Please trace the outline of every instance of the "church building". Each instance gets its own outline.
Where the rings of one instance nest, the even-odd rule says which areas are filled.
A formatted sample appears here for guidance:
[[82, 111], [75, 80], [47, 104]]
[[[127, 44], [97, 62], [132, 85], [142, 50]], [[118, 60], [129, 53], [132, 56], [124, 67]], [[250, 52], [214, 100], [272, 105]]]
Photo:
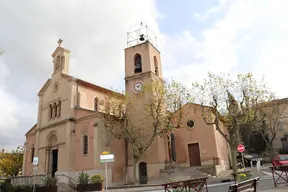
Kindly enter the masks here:
[[[90, 175], [97, 174], [104, 175], [104, 164], [100, 162], [100, 156], [103, 151], [108, 151], [114, 155], [114, 162], [108, 164], [108, 182], [119, 182], [132, 179], [132, 155], [131, 150], [127, 150], [127, 143], [123, 140], [116, 139], [105, 129], [104, 116], [108, 110], [105, 106], [106, 96], [110, 94], [116, 95], [119, 100], [123, 99], [124, 95], [77, 78], [69, 75], [69, 63], [70, 51], [62, 46], [62, 42], [60, 38], [59, 45], [53, 53], [51, 65], [53, 72], [38, 93], [39, 98], [37, 122], [25, 135], [26, 139], [24, 151], [23, 176], [33, 175], [33, 157], [39, 157], [37, 174], [51, 173], [55, 175], [65, 175], [75, 179], [82, 170]], [[139, 173], [138, 177], [146, 176], [148, 180], [158, 177], [161, 170], [165, 168], [168, 163], [172, 161], [182, 167], [213, 165], [218, 166], [222, 171], [229, 167], [229, 150], [226, 142], [212, 125], [206, 125], [202, 118], [200, 106], [191, 102], [183, 106], [185, 126], [173, 131], [173, 144], [167, 137], [157, 138], [140, 159], [137, 172]], [[162, 65], [160, 52], [152, 42], [142, 37], [142, 41], [125, 49], [125, 93], [135, 100], [138, 106], [134, 113], [140, 114], [144, 106], [141, 105], [141, 97], [154, 97], [152, 95], [139, 94], [144, 83], [150, 81], [163, 81]]]

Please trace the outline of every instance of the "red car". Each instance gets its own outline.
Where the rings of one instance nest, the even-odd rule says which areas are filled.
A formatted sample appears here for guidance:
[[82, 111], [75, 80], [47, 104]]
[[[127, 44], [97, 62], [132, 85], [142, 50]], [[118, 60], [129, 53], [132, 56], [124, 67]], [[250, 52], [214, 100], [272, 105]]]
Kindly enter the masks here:
[[277, 155], [273, 158], [272, 163], [273, 166], [283, 166], [287, 165], [288, 167], [288, 154], [280, 154], [278, 155]]

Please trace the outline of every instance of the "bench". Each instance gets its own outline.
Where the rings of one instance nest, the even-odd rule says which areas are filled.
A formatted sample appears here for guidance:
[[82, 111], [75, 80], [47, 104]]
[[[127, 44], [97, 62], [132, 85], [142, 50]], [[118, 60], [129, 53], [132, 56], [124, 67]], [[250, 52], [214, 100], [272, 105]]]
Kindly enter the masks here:
[[[277, 188], [277, 184], [284, 184], [288, 183], [288, 175], [287, 177], [288, 171], [288, 167], [287, 165], [283, 165], [281, 166], [276, 166], [270, 167], [272, 174], [275, 188], [276, 186]], [[281, 181], [280, 179], [282, 179], [282, 181], [283, 181], [285, 182], [280, 182]], [[278, 176], [277, 180], [276, 177], [276, 176]]]
[[193, 191], [200, 192], [205, 185], [206, 189], [206, 192], [208, 192], [207, 183], [207, 178], [209, 177], [198, 177], [200, 178], [196, 178], [182, 181], [171, 182], [163, 184], [161, 185], [164, 187], [164, 191], [167, 192], [173, 192], [176, 188], [177, 190], [177, 192], [188, 192]]
[[253, 189], [253, 192], [256, 192], [257, 186], [258, 181], [259, 183], [259, 177], [255, 178], [254, 178], [244, 181], [234, 184], [230, 185], [229, 188], [228, 192], [243, 192], [247, 190], [248, 189]]

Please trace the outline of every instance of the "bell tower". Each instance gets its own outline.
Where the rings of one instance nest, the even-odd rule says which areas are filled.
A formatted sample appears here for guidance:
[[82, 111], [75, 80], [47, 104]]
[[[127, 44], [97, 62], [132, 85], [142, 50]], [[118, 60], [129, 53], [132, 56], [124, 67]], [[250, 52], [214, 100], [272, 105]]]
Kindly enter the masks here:
[[[142, 23], [131, 27], [127, 35], [127, 47], [125, 50], [125, 85], [127, 101], [126, 102], [126, 113], [130, 118], [129, 122], [138, 130], [142, 130], [138, 133], [145, 131], [144, 135], [152, 131], [154, 122], [151, 114], [148, 114], [147, 105], [155, 100], [155, 91], [149, 87], [154, 85], [155, 82], [161, 84], [163, 81], [161, 59], [159, 50], [157, 48], [157, 39], [147, 25], [141, 22]], [[159, 137], [156, 137], [151, 145], [139, 160], [139, 162], [146, 162], [148, 167], [154, 167], [152, 172], [156, 173], [157, 166], [163, 165], [166, 159], [164, 145], [165, 147], [164, 140]], [[155, 176], [149, 171], [148, 178]]]
[[52, 55], [53, 59], [54, 66], [53, 67], [53, 74], [63, 73], [68, 74], [69, 72], [69, 61], [70, 51], [62, 47], [62, 44], [63, 40], [61, 39], [59, 39], [58, 44], [58, 46], [55, 51], [54, 51]]
[[142, 76], [148, 73], [152, 74], [162, 79], [162, 69], [160, 53], [157, 47], [157, 38], [148, 27], [147, 25], [141, 22], [140, 26], [138, 25], [132, 26], [127, 34], [127, 47], [125, 50], [125, 79], [128, 79], [132, 77]]
[[141, 24], [132, 26], [127, 34], [127, 47], [125, 50], [125, 71], [126, 93], [130, 96], [134, 95], [141, 91], [142, 87], [153, 79], [153, 81], [163, 81], [161, 60], [160, 53], [157, 47], [157, 37], [153, 33], [148, 27], [147, 25], [141, 22]]

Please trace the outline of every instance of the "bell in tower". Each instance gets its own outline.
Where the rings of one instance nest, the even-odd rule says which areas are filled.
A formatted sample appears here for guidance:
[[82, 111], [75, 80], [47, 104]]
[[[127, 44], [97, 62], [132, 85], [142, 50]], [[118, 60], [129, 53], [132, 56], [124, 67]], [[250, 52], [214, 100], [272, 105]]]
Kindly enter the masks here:
[[139, 39], [140, 41], [144, 41], [145, 40], [144, 35], [145, 34], [141, 34]]
[[162, 70], [159, 50], [157, 48], [157, 36], [153, 33], [152, 29], [148, 28], [147, 24], [143, 22], [139, 23], [141, 24], [136, 24], [129, 28], [129, 30], [127, 33], [127, 47], [125, 50], [125, 77], [131, 77], [135, 76], [143, 78], [145, 75], [152, 74], [162, 78], [162, 74], [161, 70]]
[[145, 22], [141, 22], [140, 24], [136, 24], [130, 27], [127, 34], [127, 47], [132, 47], [136, 45], [138, 45], [145, 42], [145, 41], [149, 41], [156, 49], [157, 47], [157, 38], [153, 31], [149, 28]]
[[134, 65], [135, 67], [134, 72], [137, 73], [141, 73], [142, 71], [142, 59], [140, 54], [136, 54], [134, 60]]

